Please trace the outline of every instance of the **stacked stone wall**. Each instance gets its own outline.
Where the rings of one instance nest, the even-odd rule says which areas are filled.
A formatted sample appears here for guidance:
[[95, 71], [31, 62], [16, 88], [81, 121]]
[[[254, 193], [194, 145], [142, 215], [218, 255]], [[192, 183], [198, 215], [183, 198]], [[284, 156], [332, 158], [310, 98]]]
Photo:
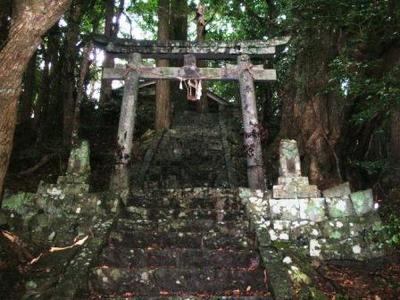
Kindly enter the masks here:
[[315, 185], [310, 185], [307, 177], [302, 177], [296, 141], [292, 140], [282, 140], [280, 148], [280, 175], [277, 185], [273, 186], [272, 191], [251, 191], [247, 189], [240, 189], [240, 197], [246, 205], [249, 214], [258, 233], [259, 242], [261, 247], [268, 247], [272, 245], [294, 247], [309, 256], [324, 259], [352, 259], [363, 260], [385, 255], [382, 244], [375, 240], [374, 235], [381, 228], [382, 224], [376, 209], [371, 189], [351, 193], [349, 183], [344, 183], [326, 190], [321, 193]]

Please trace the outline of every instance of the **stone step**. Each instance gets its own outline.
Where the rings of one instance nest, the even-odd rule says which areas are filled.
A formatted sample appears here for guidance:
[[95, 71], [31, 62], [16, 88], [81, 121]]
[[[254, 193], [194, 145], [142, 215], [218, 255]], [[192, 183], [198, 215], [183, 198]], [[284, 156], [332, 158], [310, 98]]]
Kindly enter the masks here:
[[224, 234], [213, 232], [206, 232], [202, 233], [194, 232], [170, 232], [136, 231], [131, 231], [129, 232], [120, 230], [119, 232], [111, 232], [109, 239], [109, 246], [113, 247], [113, 244], [120, 247], [122, 242], [125, 247], [136, 248], [171, 248], [169, 247], [186, 248], [213, 249], [225, 248], [223, 249], [254, 249], [255, 245], [255, 238], [253, 234], [248, 234], [239, 236], [235, 236], [228, 234]]
[[174, 268], [146, 268], [142, 269], [122, 268], [115, 268], [104, 266], [93, 269], [91, 276], [91, 286], [94, 291], [104, 297], [108, 295], [117, 296], [122, 296], [126, 295], [133, 296], [152, 296], [173, 295], [201, 293], [225, 296], [242, 295], [247, 296], [263, 294], [269, 296], [267, 289], [264, 272], [260, 267], [254, 270], [207, 268], [198, 269], [192, 268], [188, 269]]
[[132, 206], [128, 206], [123, 216], [125, 219], [148, 220], [152, 220], [156, 222], [160, 222], [168, 220], [172, 222], [177, 221], [188, 219], [190, 220], [203, 219], [212, 219], [220, 222], [227, 221], [237, 221], [245, 219], [245, 212], [242, 210], [209, 209], [167, 209], [147, 208]]
[[141, 191], [139, 190], [133, 191], [133, 197], [147, 197], [152, 198], [185, 199], [185, 200], [195, 198], [233, 198], [237, 197], [238, 193], [238, 189], [222, 188], [196, 187], [190, 187], [192, 188], [176, 189], [165, 189], [149, 190]]
[[114, 267], [123, 268], [167, 267], [188, 268], [201, 268], [205, 266], [211, 266], [218, 268], [246, 269], [260, 262], [258, 253], [253, 250], [227, 250], [223, 249], [217, 250], [204, 250], [189, 248], [169, 248], [165, 249], [139, 248], [129, 248], [117, 243], [112, 247], [106, 248], [100, 259], [100, 264]]
[[236, 198], [228, 196], [211, 196], [207, 197], [203, 196], [202, 197], [190, 196], [161, 196], [153, 195], [155, 196], [134, 195], [127, 200], [127, 206], [133, 206], [151, 208], [166, 208], [170, 209], [187, 208], [196, 209], [200, 208], [204, 209], [208, 209], [212, 208], [230, 210], [243, 210], [244, 207], [240, 200]]
[[204, 218], [200, 219], [189, 219], [187, 218], [177, 219], [172, 222], [169, 220], [156, 220], [158, 221], [135, 219], [128, 219], [124, 218], [119, 220], [117, 226], [117, 230], [121, 229], [122, 231], [141, 230], [167, 232], [199, 232], [210, 231], [212, 230], [216, 232], [234, 235], [248, 230], [250, 225], [248, 220], [219, 221], [214, 219], [208, 219]]

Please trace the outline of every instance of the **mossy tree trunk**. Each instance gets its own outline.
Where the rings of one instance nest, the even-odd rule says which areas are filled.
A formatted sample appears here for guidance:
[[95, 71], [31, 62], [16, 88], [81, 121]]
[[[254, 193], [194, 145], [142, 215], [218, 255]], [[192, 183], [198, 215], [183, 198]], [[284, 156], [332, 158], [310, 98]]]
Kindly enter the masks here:
[[6, 43], [0, 52], [0, 90], [0, 109], [2, 116], [0, 119], [0, 192], [2, 196], [4, 185], [4, 180], [7, 170], [12, 149], [14, 132], [16, 124], [18, 99], [21, 93], [21, 87], [23, 75], [30, 60], [41, 41], [42, 36], [61, 16], [66, 10], [70, 4], [70, 0], [45, 0], [41, 1], [21, 1], [25, 4], [18, 13], [13, 20]]

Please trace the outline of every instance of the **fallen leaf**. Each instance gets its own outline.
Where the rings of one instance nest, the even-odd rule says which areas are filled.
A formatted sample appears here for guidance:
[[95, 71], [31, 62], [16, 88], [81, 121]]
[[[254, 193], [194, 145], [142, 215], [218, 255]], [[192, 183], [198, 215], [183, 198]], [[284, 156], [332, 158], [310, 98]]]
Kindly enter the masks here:
[[85, 243], [89, 236], [88, 235], [83, 238], [77, 241], [73, 244], [69, 246], [63, 247], [51, 247], [49, 251], [50, 252], [54, 252], [61, 251], [69, 249], [71, 249], [76, 246], [81, 246]]
[[169, 295], [169, 292], [168, 291], [164, 291], [162, 290], [158, 293], [161, 295]]

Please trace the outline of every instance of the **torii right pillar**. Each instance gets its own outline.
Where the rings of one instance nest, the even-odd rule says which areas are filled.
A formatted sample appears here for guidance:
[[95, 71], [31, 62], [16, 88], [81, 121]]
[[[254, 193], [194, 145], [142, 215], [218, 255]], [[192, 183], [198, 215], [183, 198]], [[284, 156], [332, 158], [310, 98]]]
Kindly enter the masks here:
[[252, 65], [248, 55], [242, 55], [238, 57], [239, 80], [244, 132], [244, 142], [247, 159], [247, 172], [249, 188], [254, 190], [258, 189], [265, 190], [265, 177], [263, 163], [260, 131], [261, 127], [258, 122], [254, 81], [251, 72]]

